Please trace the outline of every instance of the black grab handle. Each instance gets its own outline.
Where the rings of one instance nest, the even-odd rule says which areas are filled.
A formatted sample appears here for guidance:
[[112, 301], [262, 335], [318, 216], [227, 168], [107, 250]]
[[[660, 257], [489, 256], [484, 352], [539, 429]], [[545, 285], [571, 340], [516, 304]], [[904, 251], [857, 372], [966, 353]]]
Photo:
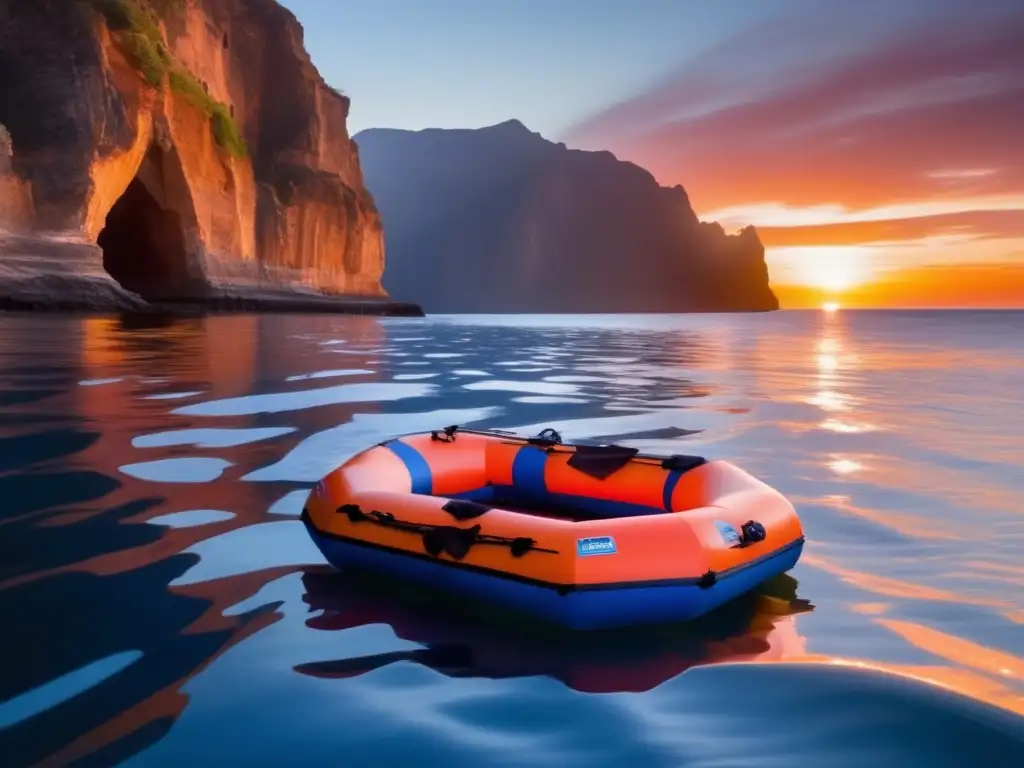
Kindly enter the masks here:
[[745, 522], [741, 527], [741, 538], [742, 544], [747, 545], [763, 541], [766, 537], [766, 531], [763, 525], [759, 522], [752, 520]]
[[535, 436], [527, 438], [527, 442], [532, 445], [547, 447], [555, 445], [562, 444], [563, 440], [560, 434], [554, 428], [545, 428]]

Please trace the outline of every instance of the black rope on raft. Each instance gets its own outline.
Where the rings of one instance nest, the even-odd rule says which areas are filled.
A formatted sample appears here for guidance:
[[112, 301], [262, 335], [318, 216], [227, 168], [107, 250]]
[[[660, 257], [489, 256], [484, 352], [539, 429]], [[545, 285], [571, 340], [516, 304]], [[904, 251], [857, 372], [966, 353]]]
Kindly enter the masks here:
[[435, 558], [445, 552], [457, 560], [462, 560], [476, 544], [506, 546], [510, 549], [512, 557], [519, 558], [531, 551], [558, 554], [559, 551], [536, 546], [536, 541], [529, 537], [519, 537], [511, 538], [479, 533], [482, 527], [478, 524], [468, 528], [440, 525], [432, 525], [399, 520], [392, 513], [377, 511], [364, 512], [357, 504], [345, 504], [336, 509], [339, 514], [345, 514], [352, 523], [369, 522], [393, 529], [422, 535], [425, 550]]
[[445, 427], [439, 431], [434, 431], [430, 432], [432, 441], [449, 442], [454, 442], [456, 434], [459, 428], [457, 424]]
[[560, 434], [552, 428], [545, 428], [535, 436], [526, 438], [528, 444], [543, 448], [550, 452], [553, 450], [556, 445], [561, 445], [563, 440]]

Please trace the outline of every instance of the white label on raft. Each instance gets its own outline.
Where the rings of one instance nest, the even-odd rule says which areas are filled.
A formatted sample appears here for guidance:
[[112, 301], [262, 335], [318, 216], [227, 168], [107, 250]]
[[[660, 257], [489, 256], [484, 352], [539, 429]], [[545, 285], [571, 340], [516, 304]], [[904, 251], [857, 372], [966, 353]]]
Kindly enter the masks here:
[[609, 536], [601, 536], [577, 539], [577, 553], [579, 557], [595, 555], [600, 555], [615, 554], [617, 550], [615, 540]]
[[741, 539], [740, 535], [733, 525], [724, 521], [715, 521], [715, 525], [726, 544], [732, 546], [741, 543]]

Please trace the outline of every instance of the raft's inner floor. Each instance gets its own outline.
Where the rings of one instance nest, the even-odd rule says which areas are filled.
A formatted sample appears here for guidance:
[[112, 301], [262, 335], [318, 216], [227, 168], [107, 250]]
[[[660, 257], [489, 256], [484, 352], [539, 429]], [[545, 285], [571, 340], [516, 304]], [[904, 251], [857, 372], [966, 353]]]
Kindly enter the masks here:
[[580, 510], [554, 505], [546, 507], [539, 504], [533, 504], [524, 501], [516, 503], [497, 503], [497, 508], [504, 510], [532, 516], [564, 520], [574, 522], [581, 522], [591, 520], [603, 519], [606, 517], [593, 511]]
[[575, 522], [615, 518], [666, 514], [668, 510], [623, 501], [549, 492], [543, 489], [526, 488], [516, 485], [503, 486], [493, 485], [454, 494], [450, 494], [451, 498], [475, 502], [501, 509], [535, 517], [552, 518]]

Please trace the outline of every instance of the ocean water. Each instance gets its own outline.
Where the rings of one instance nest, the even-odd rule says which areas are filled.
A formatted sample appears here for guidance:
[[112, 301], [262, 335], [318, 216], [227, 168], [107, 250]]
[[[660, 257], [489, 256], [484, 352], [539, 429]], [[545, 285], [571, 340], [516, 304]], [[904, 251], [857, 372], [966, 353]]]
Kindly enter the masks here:
[[[186, 319], [5, 316], [0, 318], [0, 758], [2, 766], [354, 765], [647, 766], [1024, 766], [1024, 314], [1008, 312], [849, 312], [752, 315], [377, 318], [244, 315]], [[610, 440], [652, 452], [685, 452], [732, 460], [786, 493], [800, 511], [809, 541], [794, 571], [706, 619], [686, 625], [583, 635], [563, 634], [333, 571], [310, 543], [297, 517], [310, 485], [355, 452], [386, 436], [454, 424], [535, 432], [550, 425], [569, 438]]]

